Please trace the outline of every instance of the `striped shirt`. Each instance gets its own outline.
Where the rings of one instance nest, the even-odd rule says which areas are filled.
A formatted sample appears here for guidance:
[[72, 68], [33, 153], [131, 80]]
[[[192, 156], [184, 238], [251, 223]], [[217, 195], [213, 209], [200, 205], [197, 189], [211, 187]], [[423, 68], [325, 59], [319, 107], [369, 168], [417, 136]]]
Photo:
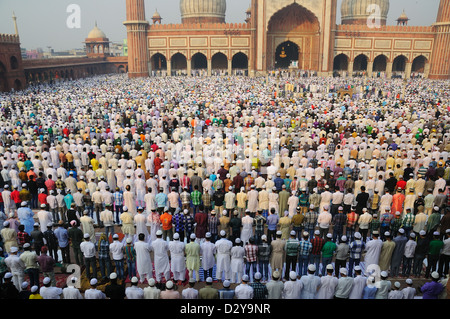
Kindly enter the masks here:
[[136, 261], [136, 252], [134, 248], [134, 246], [130, 245], [126, 245], [125, 247], [124, 245], [123, 251], [127, 261], [132, 262]]
[[193, 206], [194, 205], [200, 205], [201, 203], [202, 193], [200, 191], [196, 190], [194, 190], [191, 194], [191, 198]]
[[321, 237], [315, 236], [311, 241], [312, 247], [311, 254], [316, 255], [320, 255], [322, 250], [322, 248], [325, 242]]
[[412, 213], [407, 213], [403, 219], [402, 224], [403, 227], [413, 227], [415, 222], [415, 217]]

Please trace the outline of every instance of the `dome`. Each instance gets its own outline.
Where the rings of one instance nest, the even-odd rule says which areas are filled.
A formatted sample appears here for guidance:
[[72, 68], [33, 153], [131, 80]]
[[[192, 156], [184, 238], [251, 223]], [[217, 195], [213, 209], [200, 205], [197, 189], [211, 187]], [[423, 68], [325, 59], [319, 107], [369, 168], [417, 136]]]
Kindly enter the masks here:
[[156, 11], [152, 17], [152, 19], [161, 19], [161, 17], [158, 11], [156, 9]]
[[96, 23], [94, 28], [90, 31], [87, 38], [90, 39], [96, 39], [100, 38], [104, 39], [107, 38], [107, 37], [104, 32], [100, 30], [97, 26], [97, 23]]
[[225, 23], [226, 4], [226, 0], [180, 0], [180, 7], [182, 22], [185, 23]]
[[390, 5], [389, 0], [343, 0], [341, 7], [341, 18], [343, 24], [366, 24], [368, 18], [376, 12], [376, 8], [372, 9], [370, 6], [374, 5], [379, 7], [380, 17], [382, 25], [386, 25], [387, 17], [389, 10]]

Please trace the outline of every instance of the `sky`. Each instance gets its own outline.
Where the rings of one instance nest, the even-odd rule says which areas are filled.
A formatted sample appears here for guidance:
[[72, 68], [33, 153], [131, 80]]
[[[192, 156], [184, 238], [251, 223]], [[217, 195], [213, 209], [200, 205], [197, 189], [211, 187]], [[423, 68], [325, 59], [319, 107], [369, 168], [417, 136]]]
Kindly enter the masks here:
[[[0, 33], [14, 33], [14, 26], [12, 18], [13, 11], [17, 17], [17, 21], [22, 48], [29, 50], [41, 48], [48, 52], [49, 46], [56, 51], [68, 50], [78, 48], [83, 48], [83, 42], [96, 23], [112, 42], [122, 42], [126, 37], [126, 29], [123, 23], [126, 17], [125, 8], [125, 0], [0, 0]], [[439, 0], [391, 0], [387, 25], [394, 25], [396, 20], [404, 9], [410, 20], [409, 25], [421, 25], [428, 26], [435, 22], [439, 5]], [[179, 0], [145, 0], [146, 18], [149, 22], [156, 8], [163, 19], [163, 23], [181, 23], [179, 4]], [[250, 0], [227, 0], [226, 22], [235, 23], [244, 22], [246, 16], [245, 12], [250, 4]], [[340, 5], [343, 0], [338, 0], [337, 24], [340, 24]], [[71, 19], [76, 16], [79, 11], [79, 25], [71, 23], [78, 20]], [[71, 5], [75, 5], [79, 10], [71, 11]]]

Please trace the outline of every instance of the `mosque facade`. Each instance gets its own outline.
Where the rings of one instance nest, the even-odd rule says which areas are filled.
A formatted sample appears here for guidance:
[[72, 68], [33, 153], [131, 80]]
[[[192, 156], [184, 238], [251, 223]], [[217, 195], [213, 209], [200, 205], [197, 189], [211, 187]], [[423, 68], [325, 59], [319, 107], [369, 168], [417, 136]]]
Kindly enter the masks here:
[[[161, 16], [157, 11], [151, 18], [151, 22], [146, 21], [144, 0], [126, 0], [127, 19], [124, 23], [127, 29], [129, 77], [143, 77], [159, 74], [171, 75], [214, 74], [231, 74], [240, 73], [252, 76], [265, 75], [277, 69], [306, 70], [321, 76], [339, 75], [344, 76], [395, 77], [407, 78], [417, 76], [435, 79], [450, 79], [450, 0], [441, 0], [436, 21], [430, 26], [408, 26], [409, 19], [405, 12], [400, 15], [396, 25], [388, 25], [389, 0], [344, 0], [339, 9], [336, 0], [252, 0], [243, 23], [226, 23], [226, 0], [180, 0], [181, 24], [164, 24]], [[337, 9], [341, 14], [341, 21], [337, 21]]]

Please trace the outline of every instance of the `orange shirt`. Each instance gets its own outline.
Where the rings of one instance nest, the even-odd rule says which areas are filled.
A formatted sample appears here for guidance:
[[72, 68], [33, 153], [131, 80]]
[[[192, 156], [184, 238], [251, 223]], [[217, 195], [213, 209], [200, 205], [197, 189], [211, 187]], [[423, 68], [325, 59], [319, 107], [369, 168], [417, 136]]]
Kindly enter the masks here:
[[160, 220], [162, 224], [162, 229], [165, 230], [170, 230], [172, 227], [172, 215], [166, 212], [161, 215]]

